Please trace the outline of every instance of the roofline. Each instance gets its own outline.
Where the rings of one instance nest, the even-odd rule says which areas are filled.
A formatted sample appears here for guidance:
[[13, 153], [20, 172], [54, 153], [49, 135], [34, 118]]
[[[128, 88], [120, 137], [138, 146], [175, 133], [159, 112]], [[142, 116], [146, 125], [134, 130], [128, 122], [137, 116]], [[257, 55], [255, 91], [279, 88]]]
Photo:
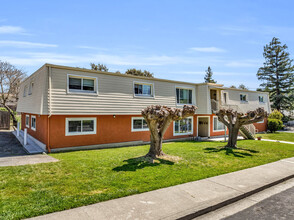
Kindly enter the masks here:
[[25, 82], [27, 80], [36, 73], [45, 67], [49, 67], [53, 68], [71, 70], [76, 71], [80, 71], [92, 73], [96, 73], [107, 75], [125, 77], [139, 79], [150, 80], [154, 80], [163, 82], [167, 82], [192, 85], [198, 86], [196, 85], [205, 85], [213, 87], [224, 90], [233, 90], [237, 91], [248, 92], [263, 93], [268, 94], [268, 92], [257, 91], [249, 90], [244, 90], [235, 88], [223, 87], [223, 84], [207, 83], [194, 83], [182, 81], [171, 80], [158, 78], [154, 78], [139, 76], [130, 75], [117, 73], [100, 71], [83, 68], [58, 65], [47, 63], [45, 63], [45, 64], [35, 71], [35, 72], [21, 82]]

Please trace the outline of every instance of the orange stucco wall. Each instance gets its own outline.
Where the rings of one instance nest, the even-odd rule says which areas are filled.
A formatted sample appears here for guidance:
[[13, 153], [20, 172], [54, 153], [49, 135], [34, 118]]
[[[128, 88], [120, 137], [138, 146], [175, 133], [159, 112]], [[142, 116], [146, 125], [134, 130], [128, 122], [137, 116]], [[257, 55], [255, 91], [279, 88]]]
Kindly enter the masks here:
[[[43, 143], [47, 145], [48, 140], [47, 135], [47, 128], [48, 116], [46, 115], [40, 115], [24, 113], [21, 113], [21, 129], [24, 130], [24, 128], [27, 128], [28, 135], [29, 134]], [[31, 117], [32, 115], [36, 116], [36, 131], [35, 131], [31, 129]], [[26, 115], [29, 115], [29, 127], [26, 127], [25, 121]]]
[[267, 119], [264, 119], [264, 123], [254, 123], [255, 128], [256, 126], [257, 132], [259, 132], [267, 131]]
[[[63, 115], [53, 115], [48, 119], [48, 115], [36, 115], [36, 131], [35, 131], [28, 127], [28, 133], [48, 146], [48, 120], [49, 122], [49, 142], [50, 148], [60, 148], [78, 146], [94, 145], [112, 143], [135, 141], [150, 141], [150, 131], [138, 131], [132, 132], [131, 130], [132, 124], [132, 117], [140, 117], [140, 115], [116, 115], [115, 119], [112, 115], [99, 115], [95, 116], [81, 115], [71, 115], [67, 116]], [[78, 135], [66, 136], [65, 132], [66, 128], [66, 118], [76, 118], [97, 117], [96, 134], [84, 135]], [[210, 136], [215, 136], [224, 135], [224, 131], [213, 131], [213, 115], [195, 115], [193, 119], [193, 136], [197, 136], [198, 122], [197, 117], [208, 116], [209, 120]], [[173, 131], [173, 123], [171, 123], [164, 136], [164, 139], [172, 139], [189, 137], [189, 135], [178, 135], [174, 136]], [[259, 131], [266, 130], [266, 120], [264, 124], [255, 123], [255, 125]], [[22, 129], [25, 128], [25, 114], [22, 113]], [[33, 114], [27, 114], [31, 116]]]

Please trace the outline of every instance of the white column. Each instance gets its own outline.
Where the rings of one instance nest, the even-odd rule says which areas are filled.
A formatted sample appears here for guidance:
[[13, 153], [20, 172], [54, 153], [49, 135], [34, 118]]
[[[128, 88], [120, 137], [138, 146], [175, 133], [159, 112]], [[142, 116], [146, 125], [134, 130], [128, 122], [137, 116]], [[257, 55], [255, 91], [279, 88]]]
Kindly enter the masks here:
[[17, 123], [17, 136], [19, 136], [20, 126], [19, 120]]
[[27, 128], [25, 128], [24, 131], [24, 145], [27, 145]]

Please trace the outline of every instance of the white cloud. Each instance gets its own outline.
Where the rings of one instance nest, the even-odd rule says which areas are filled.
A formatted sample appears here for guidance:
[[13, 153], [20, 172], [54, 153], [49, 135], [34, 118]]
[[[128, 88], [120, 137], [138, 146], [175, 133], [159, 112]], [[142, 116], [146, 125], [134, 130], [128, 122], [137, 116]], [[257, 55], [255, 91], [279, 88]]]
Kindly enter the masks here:
[[230, 67], [260, 67], [262, 64], [262, 60], [255, 59], [257, 60], [245, 60], [235, 61], [231, 61], [226, 63], [225, 66]]
[[91, 46], [87, 46], [81, 45], [82, 46], [77, 46], [77, 48], [83, 49], [96, 50], [100, 50], [107, 51], [108, 49], [107, 48], [95, 47]]
[[189, 49], [191, 49], [191, 50], [199, 52], [226, 52], [226, 50], [220, 48], [214, 47], [194, 47]]
[[183, 63], [194, 63], [193, 59], [184, 57], [160, 56], [147, 56], [125, 55], [117, 55], [99, 54], [77, 55], [72, 55], [53, 53], [40, 53], [32, 52], [30, 53], [22, 53], [17, 56], [0, 56], [0, 60], [6, 60], [16, 65], [23, 65], [27, 66], [45, 64], [43, 63], [48, 63], [72, 65], [80, 65], [92, 62], [96, 62], [98, 61], [102, 63], [111, 65], [130, 66], [155, 66], [176, 64]]
[[16, 26], [0, 26], [0, 34], [26, 34], [25, 28], [24, 30], [22, 27]]
[[52, 44], [38, 43], [22, 41], [11, 41], [3, 40], [1, 41], [0, 42], [0, 47], [8, 47], [25, 48], [43, 48], [54, 47], [58, 47], [58, 45]]

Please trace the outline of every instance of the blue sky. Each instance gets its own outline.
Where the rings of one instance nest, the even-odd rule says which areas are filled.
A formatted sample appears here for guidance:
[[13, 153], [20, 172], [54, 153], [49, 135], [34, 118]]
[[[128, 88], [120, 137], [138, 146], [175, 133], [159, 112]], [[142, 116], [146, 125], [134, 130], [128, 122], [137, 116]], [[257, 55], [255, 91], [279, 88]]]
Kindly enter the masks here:
[[211, 65], [216, 81], [227, 86], [244, 84], [253, 89], [257, 88], [259, 83], [256, 77], [256, 72], [263, 62], [263, 46], [275, 36], [288, 45], [291, 58], [294, 58], [294, 37], [293, 1], [263, 1], [259, 0], [237, 1], [191, 1], [165, 1], [161, 0], [135, 1], [130, 0], [118, 1], [74, 1], [54, 1], [12, 1], [1, 2], [0, 27], [0, 60], [10, 62], [30, 74], [46, 62], [56, 64], [89, 68], [89, 62], [106, 64], [112, 72], [118, 70], [122, 72], [129, 68], [145, 69], [154, 73], [156, 77], [185, 81], [202, 82], [207, 67]]

